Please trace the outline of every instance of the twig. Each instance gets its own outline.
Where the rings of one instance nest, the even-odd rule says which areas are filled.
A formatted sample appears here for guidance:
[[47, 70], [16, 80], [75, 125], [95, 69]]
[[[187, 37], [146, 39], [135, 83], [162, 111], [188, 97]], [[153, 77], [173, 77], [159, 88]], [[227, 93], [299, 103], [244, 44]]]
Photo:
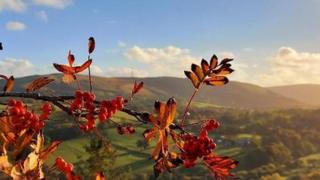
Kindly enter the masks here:
[[[63, 111], [70, 115], [77, 116], [79, 116], [79, 114], [75, 114], [71, 112], [69, 108], [63, 104], [66, 101], [75, 99], [75, 97], [73, 96], [52, 96], [42, 95], [39, 93], [26, 93], [14, 92], [12, 93], [2, 93], [1, 92], [0, 97], [25, 98], [29, 99], [40, 100], [48, 102], [50, 102], [57, 107]], [[145, 112], [139, 112], [131, 109], [125, 108], [124, 107], [121, 111], [133, 117], [139, 122], [143, 123], [144, 124], [148, 124], [149, 122], [149, 113]], [[181, 132], [185, 132], [182, 127], [176, 124], [172, 123], [170, 126], [171, 129], [177, 129], [181, 131]], [[5, 112], [0, 112], [0, 117], [2, 116], [6, 116], [6, 112], [4, 111]], [[100, 104], [100, 101], [96, 100], [93, 102], [96, 104]], [[81, 117], [87, 115], [85, 114], [80, 114]], [[95, 112], [96, 115], [99, 112]]]

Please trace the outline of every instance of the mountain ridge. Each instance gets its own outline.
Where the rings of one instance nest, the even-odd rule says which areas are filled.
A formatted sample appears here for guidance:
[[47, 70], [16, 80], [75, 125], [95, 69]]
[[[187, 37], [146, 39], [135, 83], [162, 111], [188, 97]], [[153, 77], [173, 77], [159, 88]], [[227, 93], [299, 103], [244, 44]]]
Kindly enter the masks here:
[[[254, 84], [232, 81], [226, 85], [221, 87], [214, 87], [204, 86], [197, 95], [193, 101], [204, 103], [217, 105], [225, 107], [229, 107], [255, 109], [277, 109], [292, 108], [307, 107], [309, 105], [298, 101], [278, 94], [266, 88]], [[125, 96], [130, 94], [134, 81], [143, 81], [145, 84], [144, 88], [137, 98], [141, 98], [152, 102], [157, 99], [165, 100], [173, 96], [180, 100], [186, 101], [193, 92], [193, 88], [188, 79], [175, 77], [152, 77], [142, 78], [120, 77], [105, 77], [93, 76], [93, 89], [98, 97], [108, 98], [120, 95]], [[66, 85], [61, 80], [62, 74], [50, 74], [46, 75], [35, 75], [16, 78], [14, 91], [23, 91], [27, 83], [40, 76], [47, 76], [56, 80], [48, 86], [44, 88], [41, 92], [63, 95], [69, 95], [73, 93], [76, 88], [76, 84]], [[89, 89], [89, 85], [87, 76], [79, 75], [78, 78], [83, 89]], [[3, 81], [0, 81], [0, 85], [3, 86]]]

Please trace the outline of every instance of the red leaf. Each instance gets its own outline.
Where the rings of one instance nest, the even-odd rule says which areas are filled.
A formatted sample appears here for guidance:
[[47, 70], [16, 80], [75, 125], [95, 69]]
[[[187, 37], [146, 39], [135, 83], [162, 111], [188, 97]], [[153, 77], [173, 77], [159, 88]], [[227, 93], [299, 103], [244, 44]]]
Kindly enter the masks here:
[[90, 55], [94, 50], [95, 48], [95, 39], [92, 37], [89, 38], [88, 47], [88, 51]]
[[226, 156], [222, 157], [217, 156], [213, 154], [211, 154], [209, 155], [204, 157], [203, 160], [209, 165], [210, 169], [214, 174], [217, 179], [223, 179], [229, 176], [233, 176], [234, 175], [230, 173], [230, 170], [235, 168], [237, 166], [238, 162]]
[[137, 83], [135, 80], [134, 85], [134, 86], [132, 90], [132, 95], [133, 95], [139, 92], [143, 87], [144, 83], [143, 82]]

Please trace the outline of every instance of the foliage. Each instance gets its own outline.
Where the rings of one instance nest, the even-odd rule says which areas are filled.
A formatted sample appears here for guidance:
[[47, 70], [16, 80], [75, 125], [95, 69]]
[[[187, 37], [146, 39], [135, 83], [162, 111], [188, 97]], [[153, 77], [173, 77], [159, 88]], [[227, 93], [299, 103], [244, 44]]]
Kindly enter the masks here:
[[[218, 58], [214, 55], [209, 63], [203, 59], [200, 66], [192, 64], [191, 68], [193, 72], [185, 71], [186, 76], [192, 81], [195, 89], [189, 100], [179, 126], [177, 122], [177, 101], [172, 97], [165, 103], [156, 100], [154, 107], [154, 113], [138, 112], [126, 107], [131, 102], [136, 94], [143, 88], [143, 82], [135, 82], [128, 99], [120, 96], [110, 99], [98, 100], [92, 89], [92, 82], [90, 68], [93, 62], [91, 56], [96, 46], [94, 38], [90, 36], [88, 44], [88, 58], [82, 65], [74, 66], [75, 56], [69, 51], [67, 56], [68, 64], [64, 65], [53, 63], [54, 68], [63, 74], [62, 81], [68, 84], [76, 82], [78, 87], [73, 96], [48, 96], [34, 93], [55, 80], [47, 77], [41, 77], [30, 82], [26, 88], [26, 93], [12, 93], [14, 85], [14, 77], [1, 75], [6, 81], [1, 97], [19, 97], [45, 101], [42, 107], [42, 113], [38, 115], [28, 109], [22, 101], [11, 99], [7, 102], [7, 107], [0, 113], [1, 127], [1, 145], [2, 149], [0, 163], [1, 171], [15, 179], [45, 179], [43, 168], [49, 155], [53, 153], [61, 142], [55, 141], [45, 147], [43, 132], [47, 120], [51, 114], [53, 105], [73, 117], [73, 121], [78, 128], [85, 133], [91, 133], [96, 136], [90, 140], [90, 145], [85, 147], [86, 152], [90, 154], [88, 158], [76, 164], [76, 168], [62, 157], [57, 157], [53, 166], [46, 172], [55, 171], [61, 173], [69, 180], [75, 180], [82, 179], [81, 174], [84, 179], [95, 178], [100, 180], [105, 179], [104, 172], [109, 179], [115, 175], [111, 173], [114, 151], [110, 142], [97, 127], [109, 122], [117, 126], [118, 135], [127, 136], [135, 133], [134, 123], [119, 123], [111, 120], [115, 113], [121, 111], [133, 116], [140, 124], [148, 124], [153, 126], [144, 131], [143, 135], [147, 142], [157, 138], [156, 145], [151, 154], [154, 161], [154, 173], [156, 177], [166, 171], [170, 172], [175, 168], [182, 166], [189, 168], [201, 162], [210, 170], [216, 179], [223, 179], [234, 175], [229, 171], [235, 168], [238, 162], [226, 156], [220, 156], [215, 153], [216, 144], [208, 134], [220, 126], [219, 122], [213, 119], [198, 122], [200, 129], [198, 137], [185, 129], [188, 125], [184, 124], [191, 102], [203, 84], [218, 86], [228, 83], [227, 75], [233, 72], [230, 63], [233, 59], [223, 59], [218, 65]], [[77, 74], [88, 69], [88, 78], [90, 87], [89, 91], [82, 90]]]

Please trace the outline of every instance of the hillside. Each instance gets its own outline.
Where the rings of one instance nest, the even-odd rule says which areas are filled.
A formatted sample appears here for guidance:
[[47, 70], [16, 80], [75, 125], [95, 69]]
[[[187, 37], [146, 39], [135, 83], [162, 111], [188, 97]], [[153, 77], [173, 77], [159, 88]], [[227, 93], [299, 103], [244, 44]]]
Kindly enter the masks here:
[[[306, 105], [290, 98], [282, 96], [262, 87], [251, 84], [238, 82], [231, 82], [225, 86], [212, 88], [206, 86], [202, 89], [200, 94], [196, 96], [195, 101], [207, 104], [211, 104], [228, 107], [259, 109], [274, 109], [283, 108], [306, 107]], [[97, 96], [106, 98], [118, 95], [122, 95], [126, 96], [130, 93], [134, 80], [145, 82], [145, 87], [138, 99], [151, 103], [156, 99], [166, 100], [168, 98], [173, 96], [180, 100], [186, 101], [192, 93], [193, 89], [191, 84], [187, 79], [170, 77], [140, 78], [115, 78], [93, 77], [93, 84], [94, 90]], [[73, 93], [77, 84], [67, 85], [61, 82], [61, 75], [55, 74], [54, 74], [48, 76], [57, 80], [41, 91], [46, 91], [46, 93], [52, 93], [64, 95]], [[26, 84], [36, 78], [38, 76], [26, 76], [28, 77], [17, 78], [15, 82], [15, 87], [14, 91], [23, 91]], [[80, 83], [84, 89], [88, 89], [88, 81], [86, 76], [79, 76]], [[0, 84], [4, 84], [1, 81]]]
[[272, 91], [288, 98], [294, 99], [298, 101], [302, 102], [306, 104], [309, 104], [313, 106], [320, 106], [320, 85], [312, 84], [303, 84], [299, 85], [294, 85], [280, 86], [267, 88]]

